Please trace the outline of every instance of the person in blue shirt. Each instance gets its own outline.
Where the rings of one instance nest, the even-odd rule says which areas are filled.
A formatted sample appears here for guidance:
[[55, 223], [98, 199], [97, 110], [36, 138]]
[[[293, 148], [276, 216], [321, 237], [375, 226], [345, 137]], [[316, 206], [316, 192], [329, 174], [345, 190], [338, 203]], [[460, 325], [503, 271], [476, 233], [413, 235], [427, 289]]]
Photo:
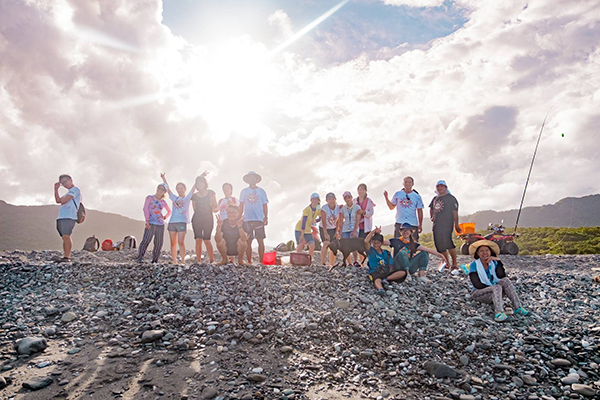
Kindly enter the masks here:
[[399, 238], [393, 238], [388, 241], [384, 241], [384, 245], [388, 245], [393, 248], [394, 263], [398, 269], [409, 272], [411, 275], [418, 274], [417, 281], [421, 283], [428, 283], [428, 279], [425, 275], [429, 260], [429, 254], [439, 257], [448, 264], [448, 260], [445, 255], [434, 250], [421, 245], [414, 241], [413, 228], [411, 224], [406, 223], [401, 225]]
[[[173, 192], [167, 182], [165, 173], [160, 173], [162, 180], [167, 186], [169, 197], [172, 202], [172, 212], [171, 217], [167, 226], [167, 230], [169, 234], [172, 263], [177, 265], [177, 244], [179, 244], [179, 250], [181, 258], [181, 262], [185, 263], [186, 252], [185, 243], [185, 237], [187, 230], [187, 225], [190, 221], [189, 210], [191, 199], [195, 192], [197, 186], [193, 185], [190, 191], [186, 194], [186, 185], [182, 182], [176, 183], [176, 189], [177, 195]], [[208, 171], [206, 171], [200, 176], [206, 176]]]
[[[81, 190], [75, 185], [70, 175], [64, 174], [59, 176], [59, 181], [54, 184], [54, 194], [56, 203], [60, 204], [59, 213], [56, 224], [57, 230], [63, 241], [63, 257], [57, 260], [57, 262], [71, 262], [72, 240], [71, 235], [77, 221], [78, 215], [78, 210], [82, 200]], [[62, 186], [69, 191], [64, 195], [60, 197], [58, 190]], [[85, 212], [82, 219], [81, 222], [85, 219]]]
[[502, 262], [497, 256], [500, 252], [498, 245], [492, 241], [486, 240], [479, 240], [469, 246], [469, 253], [475, 260], [469, 265], [469, 277], [474, 289], [471, 294], [471, 298], [476, 301], [487, 304], [493, 304], [495, 312], [495, 322], [504, 322], [507, 318], [503, 304], [503, 296], [508, 297], [512, 304], [515, 314], [525, 316], [530, 313], [522, 307], [521, 302], [513, 284], [507, 276]]
[[386, 294], [384, 287], [387, 287], [389, 281], [403, 281], [407, 275], [407, 271], [400, 270], [398, 266], [394, 265], [392, 256], [388, 250], [381, 249], [384, 243], [384, 239], [381, 233], [381, 228], [379, 227], [372, 230], [365, 239], [365, 248], [369, 249], [367, 254], [368, 276], [377, 290], [377, 294], [382, 296]]

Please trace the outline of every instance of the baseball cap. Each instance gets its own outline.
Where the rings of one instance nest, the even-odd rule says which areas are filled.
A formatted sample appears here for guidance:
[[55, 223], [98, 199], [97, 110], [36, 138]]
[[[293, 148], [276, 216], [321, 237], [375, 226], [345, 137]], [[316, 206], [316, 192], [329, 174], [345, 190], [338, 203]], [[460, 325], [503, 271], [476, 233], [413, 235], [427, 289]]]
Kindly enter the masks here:
[[438, 185], [443, 185], [447, 187], [448, 187], [448, 186], [445, 181], [446, 180], [440, 180], [436, 183], [436, 187]]
[[315, 192], [316, 193], [312, 193], [310, 197], [310, 200], [313, 200], [311, 199], [316, 198], [320, 200], [320, 198], [319, 194]]
[[348, 196], [352, 197], [352, 196], [351, 192], [347, 191], [344, 192], [342, 197], [344, 198]]

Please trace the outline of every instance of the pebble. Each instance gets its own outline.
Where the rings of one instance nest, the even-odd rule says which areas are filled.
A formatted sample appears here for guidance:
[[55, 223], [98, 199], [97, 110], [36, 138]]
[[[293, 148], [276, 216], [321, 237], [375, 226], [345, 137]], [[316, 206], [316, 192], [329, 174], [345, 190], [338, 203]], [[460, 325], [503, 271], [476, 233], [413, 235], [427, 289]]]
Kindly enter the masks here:
[[595, 397], [597, 393], [592, 387], [587, 385], [575, 383], [571, 385], [572, 390], [579, 394], [580, 394], [587, 397]]
[[249, 374], [247, 377], [248, 380], [254, 382], [264, 382], [267, 378], [266, 376], [261, 374], [253, 373], [254, 374]]
[[573, 364], [568, 360], [560, 358], [557, 358], [550, 361], [553, 365], [561, 367], [570, 366]]
[[202, 398], [205, 399], [211, 399], [215, 397], [218, 393], [217, 389], [213, 387], [206, 387], [202, 392]]
[[456, 370], [445, 364], [435, 361], [430, 360], [424, 363], [424, 367], [429, 374], [437, 378], [443, 378], [447, 377], [454, 378], [458, 375]]
[[567, 376], [562, 378], [561, 379], [561, 383], [565, 385], [570, 385], [576, 383], [578, 383], [580, 378], [579, 374], [575, 373], [572, 373]]
[[464, 355], [461, 355], [459, 359], [462, 365], [467, 366], [469, 364], [470, 360], [468, 356]]
[[76, 318], [77, 320], [77, 315], [73, 312], [71, 311], [67, 311], [69, 312], [64, 313], [61, 318], [61, 321], [64, 322], [68, 323], [74, 321]]
[[141, 339], [142, 344], [143, 343], [151, 343], [161, 339], [164, 335], [164, 331], [162, 330], [148, 330], [143, 332]]

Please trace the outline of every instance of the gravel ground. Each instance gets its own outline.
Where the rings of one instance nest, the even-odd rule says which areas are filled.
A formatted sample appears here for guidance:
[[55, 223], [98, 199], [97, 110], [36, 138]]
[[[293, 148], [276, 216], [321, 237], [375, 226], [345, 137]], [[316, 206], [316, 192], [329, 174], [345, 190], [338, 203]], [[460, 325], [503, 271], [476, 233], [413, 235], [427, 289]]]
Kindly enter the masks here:
[[433, 259], [428, 276], [432, 283], [425, 285], [410, 280], [387, 291], [385, 297], [376, 296], [363, 268], [349, 267], [329, 270], [318, 266], [268, 266], [136, 264], [134, 252], [74, 253], [74, 263], [55, 264], [50, 261], [59, 252], [0, 252], [0, 398], [56, 399], [209, 399], [559, 399], [600, 398], [600, 285], [591, 279], [600, 273], [600, 256], [503, 256], [504, 264], [531, 316], [510, 315], [507, 323], [494, 323], [492, 307], [471, 302], [468, 279], [465, 274], [438, 273]]

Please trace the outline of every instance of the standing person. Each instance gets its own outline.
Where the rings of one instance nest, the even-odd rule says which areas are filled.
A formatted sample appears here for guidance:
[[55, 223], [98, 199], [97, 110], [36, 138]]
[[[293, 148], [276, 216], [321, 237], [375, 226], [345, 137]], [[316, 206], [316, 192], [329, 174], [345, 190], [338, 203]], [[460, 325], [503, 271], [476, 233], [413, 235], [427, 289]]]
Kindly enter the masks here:
[[[320, 210], [321, 218], [319, 230], [322, 243], [321, 256], [321, 262], [323, 265], [327, 265], [326, 260], [328, 247], [332, 240], [341, 238], [341, 230], [340, 207], [336, 202], [336, 197], [334, 193], [331, 192], [326, 195], [326, 203]], [[330, 251], [329, 256], [329, 264], [330, 266], [334, 264], [335, 258], [334, 254]]]
[[317, 193], [313, 193], [310, 198], [310, 204], [303, 210], [301, 219], [297, 223], [295, 227], [295, 235], [298, 251], [302, 251], [307, 242], [309, 246], [309, 254], [312, 260], [314, 252], [315, 244], [312, 232], [312, 225], [319, 220], [320, 214], [320, 198]]
[[177, 244], [179, 244], [179, 250], [182, 263], [185, 263], [186, 252], [185, 243], [185, 238], [187, 230], [187, 225], [190, 221], [189, 212], [189, 206], [193, 195], [195, 191], [195, 185], [186, 196], [186, 185], [180, 181], [176, 186], [177, 196], [172, 192], [167, 182], [165, 173], [161, 173], [161, 178], [168, 188], [169, 197], [172, 202], [172, 214], [166, 229], [169, 233], [171, 254], [173, 264], [177, 264]]
[[215, 236], [215, 241], [222, 258], [221, 265], [227, 264], [229, 261], [233, 262], [233, 258], [237, 255], [240, 266], [243, 262], [243, 256], [246, 250], [247, 244], [247, 235], [243, 228], [243, 222], [238, 216], [238, 206], [230, 204], [227, 210], [227, 217], [224, 221], [219, 217], [217, 220], [217, 228]]
[[473, 291], [471, 294], [471, 298], [476, 301], [487, 304], [493, 304], [495, 313], [495, 322], [504, 322], [508, 317], [504, 311], [503, 296], [508, 297], [512, 304], [515, 314], [526, 316], [530, 312], [523, 308], [519, 297], [511, 281], [507, 276], [502, 262], [497, 256], [501, 252], [497, 244], [488, 240], [480, 240], [473, 243], [469, 246], [469, 253], [475, 260], [469, 265], [469, 277], [473, 286]]
[[[78, 218], [77, 216], [82, 197], [80, 189], [74, 185], [71, 176], [64, 174], [59, 176], [59, 181], [54, 184], [54, 194], [56, 203], [60, 204], [58, 217], [56, 224], [57, 230], [63, 241], [63, 257], [57, 260], [57, 262], [67, 262], [71, 261], [72, 242], [71, 235]], [[58, 192], [61, 185], [69, 191], [65, 195], [61, 197]], [[80, 223], [86, 218], [84, 213]]]
[[[349, 191], [343, 193], [345, 204], [341, 206], [342, 233], [342, 238], [354, 238], [358, 237], [358, 232], [360, 220], [365, 213], [358, 204], [354, 203], [352, 195]], [[357, 254], [353, 256], [355, 266], [360, 266], [358, 260], [358, 256]]]
[[384, 241], [384, 245], [388, 245], [393, 248], [394, 264], [398, 269], [414, 275], [418, 272], [418, 276], [416, 280], [421, 283], [428, 283], [429, 281], [425, 275], [429, 260], [429, 254], [437, 256], [447, 263], [448, 263], [446, 256], [434, 250], [421, 245], [413, 239], [413, 227], [409, 224], [403, 224], [400, 230], [401, 234], [400, 238], [395, 238]]
[[192, 218], [192, 224], [196, 245], [196, 254], [197, 262], [200, 263], [202, 256], [202, 242], [205, 244], [210, 263], [214, 263], [214, 252], [211, 240], [211, 236], [214, 225], [214, 220], [213, 213], [218, 211], [215, 191], [209, 190], [207, 181], [204, 174], [196, 178], [195, 185], [197, 192], [191, 198], [194, 214]]
[[459, 225], [458, 208], [458, 201], [449, 191], [446, 183], [443, 179], [436, 183], [436, 190], [437, 196], [434, 197], [429, 205], [430, 211], [430, 216], [433, 223], [433, 237], [436, 249], [440, 253], [445, 255], [448, 260], [447, 253], [449, 251], [452, 261], [451, 269], [457, 269], [457, 256], [455, 246], [452, 239], [453, 227], [459, 235], [462, 231]]
[[360, 183], [357, 189], [358, 193], [358, 197], [354, 201], [364, 212], [363, 216], [359, 224], [359, 232], [358, 236], [365, 239], [372, 229], [373, 225], [374, 206], [375, 206], [374, 202], [368, 197], [367, 192], [367, 185], [363, 183]]
[[233, 190], [233, 185], [230, 183], [225, 183], [221, 186], [225, 197], [218, 201], [219, 217], [222, 221], [228, 218], [228, 214], [227, 213], [229, 205], [238, 205], [238, 202], [236, 198], [232, 196]]
[[264, 252], [264, 239], [266, 238], [265, 227], [268, 223], [268, 200], [266, 192], [256, 185], [262, 180], [260, 175], [253, 171], [251, 171], [242, 178], [249, 186], [241, 191], [240, 198], [240, 215], [243, 215], [244, 228], [249, 237], [247, 238], [248, 244], [246, 252], [249, 265], [252, 265], [252, 242], [255, 237], [258, 243], [259, 261], [262, 265]]
[[[143, 238], [139, 246], [138, 257], [138, 262], [143, 263], [143, 257], [153, 237], [154, 239], [154, 246], [152, 256], [152, 262], [157, 263], [162, 249], [164, 232], [164, 220], [169, 217], [171, 211], [168, 205], [164, 199], [168, 190], [167, 184], [163, 183], [157, 185], [156, 194], [147, 196], [144, 205], [143, 209], [145, 220], [145, 228]], [[163, 208], [167, 210], [166, 216], [162, 214]]]
[[390, 210], [396, 209], [396, 218], [394, 234], [394, 238], [401, 237], [400, 230], [403, 224], [411, 224], [414, 241], [418, 241], [419, 235], [422, 231], [423, 219], [423, 211], [424, 205], [420, 194], [415, 190], [413, 190], [414, 180], [412, 177], [408, 176], [403, 179], [403, 189], [395, 193], [390, 201], [388, 197], [388, 191], [383, 192], [387, 204]]

